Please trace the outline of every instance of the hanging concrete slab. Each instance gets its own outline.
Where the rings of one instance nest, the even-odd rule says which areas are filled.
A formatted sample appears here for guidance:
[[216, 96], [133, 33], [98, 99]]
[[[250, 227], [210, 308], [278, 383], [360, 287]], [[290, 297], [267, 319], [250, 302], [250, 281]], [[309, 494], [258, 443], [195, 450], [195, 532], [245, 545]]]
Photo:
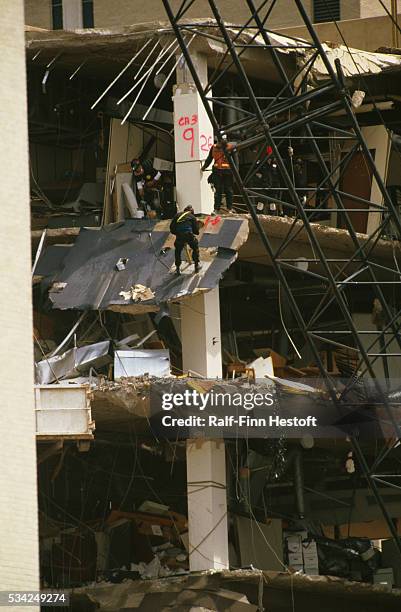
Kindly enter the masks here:
[[[185, 299], [199, 292], [206, 292], [216, 287], [223, 274], [237, 258], [238, 250], [248, 237], [248, 220], [235, 218], [214, 218], [202, 228], [199, 239], [202, 268], [200, 273], [194, 275], [192, 262], [183, 262], [181, 277], [175, 275], [173, 237], [169, 231], [170, 220], [158, 221], [146, 219], [134, 219], [97, 229], [81, 229], [74, 246], [64, 250], [65, 258], [60, 255], [54, 270], [51, 264], [54, 248], [44, 252], [37, 266], [36, 274], [40, 276], [44, 272], [43, 288], [49, 287], [49, 297], [53, 308], [85, 310], [94, 309], [108, 309], [116, 311], [133, 313], [158, 311], [161, 304]], [[124, 269], [119, 270], [116, 265], [120, 259], [126, 261]]]

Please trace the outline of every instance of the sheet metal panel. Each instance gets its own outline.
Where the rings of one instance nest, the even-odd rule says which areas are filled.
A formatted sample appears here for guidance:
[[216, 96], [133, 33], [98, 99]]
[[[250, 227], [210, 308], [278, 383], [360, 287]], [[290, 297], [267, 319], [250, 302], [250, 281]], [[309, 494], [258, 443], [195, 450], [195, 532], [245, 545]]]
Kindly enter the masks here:
[[169, 351], [166, 349], [133, 349], [131, 350], [123, 350], [115, 351], [114, 368], [114, 376], [115, 380], [123, 377], [136, 376], [142, 376], [146, 374], [158, 377], [170, 376], [170, 362]]
[[35, 373], [36, 381], [41, 384], [48, 384], [64, 378], [73, 378], [87, 371], [92, 367], [100, 367], [112, 359], [109, 357], [110, 341], [108, 340], [97, 343], [77, 348], [73, 348], [59, 355], [45, 359], [35, 364]]

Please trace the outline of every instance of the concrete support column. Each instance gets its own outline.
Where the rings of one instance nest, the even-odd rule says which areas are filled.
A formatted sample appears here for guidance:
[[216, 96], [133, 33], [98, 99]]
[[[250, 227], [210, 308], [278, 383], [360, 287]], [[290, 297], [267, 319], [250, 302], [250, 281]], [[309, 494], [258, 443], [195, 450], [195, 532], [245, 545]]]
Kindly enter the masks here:
[[[197, 213], [210, 214], [213, 209], [213, 193], [207, 181], [208, 174], [201, 171], [201, 165], [206, 158], [213, 143], [213, 129], [185, 62], [180, 62], [177, 72], [177, 83], [174, 94], [174, 126], [177, 198], [179, 210], [191, 203]], [[221, 377], [221, 342], [219, 296], [218, 287], [205, 295], [199, 295], [184, 303], [181, 309], [181, 337], [183, 349], [183, 371], [189, 370], [204, 377]], [[207, 57], [194, 51], [192, 58], [203, 86], [207, 81]]]
[[222, 378], [221, 341], [220, 316], [219, 289], [217, 288], [207, 293], [195, 296], [181, 304], [181, 334], [183, 357], [183, 371], [210, 378]]
[[[191, 571], [228, 568], [228, 541], [226, 485], [225, 450], [224, 440], [187, 440], [188, 513], [190, 562]], [[208, 173], [201, 172], [201, 167], [213, 143], [213, 129], [184, 61], [177, 70], [177, 84], [174, 95], [174, 120], [177, 202], [180, 210], [190, 203], [197, 213], [211, 214], [213, 208], [213, 193], [207, 181]], [[217, 288], [210, 292], [197, 295], [181, 305], [181, 336], [183, 352], [183, 370], [208, 378], [222, 378], [219, 292]], [[207, 58], [194, 52], [193, 59], [202, 84], [207, 82]]]
[[[0, 62], [0, 78], [2, 86], [0, 93], [0, 110], [1, 140], [0, 159], [3, 170], [0, 186], [1, 213], [0, 240], [2, 255], [2, 287], [0, 315], [0, 355], [0, 375], [2, 382], [0, 394], [0, 429], [1, 433], [0, 456], [0, 517], [1, 533], [0, 558], [0, 590], [37, 590], [39, 586], [37, 492], [35, 422], [34, 411], [31, 276], [30, 211], [26, 88], [24, 26], [24, 4], [22, 0], [2, 0], [0, 15], [0, 44], [2, 51]], [[39, 610], [39, 605], [29, 610]], [[24, 608], [12, 607], [16, 611]]]
[[[178, 207], [181, 211], [186, 205], [191, 204], [197, 213], [210, 214], [213, 210], [213, 193], [207, 181], [209, 173], [201, 171], [201, 166], [213, 144], [213, 129], [195, 85], [191, 81], [190, 75], [184, 63], [177, 71], [177, 84], [175, 88], [173, 100], [174, 104], [174, 127], [177, 201]], [[207, 57], [194, 53], [194, 60], [203, 84], [207, 81]]]
[[227, 518], [225, 446], [223, 440], [187, 440], [187, 468], [189, 543], [189, 558], [191, 571], [200, 571], [210, 569], [222, 570], [229, 568], [228, 553], [228, 533]]

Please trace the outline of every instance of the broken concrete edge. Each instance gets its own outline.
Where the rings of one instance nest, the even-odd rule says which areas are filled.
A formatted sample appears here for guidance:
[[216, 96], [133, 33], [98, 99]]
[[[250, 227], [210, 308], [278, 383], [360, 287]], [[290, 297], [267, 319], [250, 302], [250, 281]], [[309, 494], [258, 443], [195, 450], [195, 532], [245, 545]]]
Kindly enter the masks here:
[[[292, 224], [297, 235], [293, 242], [309, 245], [310, 241], [303, 222], [300, 220], [295, 221], [293, 218], [264, 215], [260, 215], [260, 220], [268, 237], [275, 238], [282, 238], [286, 236], [290, 227]], [[322, 224], [318, 222], [312, 222], [311, 226], [316, 234], [318, 235], [321, 246], [330, 249], [343, 253], [349, 253], [354, 250], [354, 244], [347, 229], [336, 228]], [[401, 244], [397, 241], [379, 239], [371, 252], [378, 258], [392, 258], [394, 249], [401, 249]], [[360, 243], [363, 244], [370, 241], [369, 235], [355, 232], [355, 234]], [[257, 234], [257, 230], [253, 222], [251, 225], [250, 236]], [[251, 217], [249, 214], [241, 215], [251, 221]]]
[[[294, 223], [296, 231], [300, 231], [294, 241], [304, 244], [309, 244], [309, 239], [301, 220], [294, 222], [292, 218], [267, 215], [259, 215], [259, 219], [269, 238], [284, 237]], [[312, 224], [314, 230], [318, 233], [322, 246], [345, 253], [353, 252], [354, 246], [347, 230], [330, 227], [317, 222]], [[47, 229], [46, 246], [57, 244], [73, 244], [81, 228]], [[401, 250], [401, 244], [396, 241], [380, 239], [374, 247], [372, 253], [379, 259], [393, 259], [394, 248]], [[249, 230], [244, 243], [254, 239], [259, 240], [259, 236], [250, 214], [239, 214], [232, 217], [249, 221]], [[43, 230], [35, 230], [31, 232], [32, 248], [35, 251], [39, 243]], [[357, 233], [356, 236], [361, 243], [367, 242], [369, 238], [367, 234]], [[101, 228], [90, 228], [94, 230]]]
[[[147, 305], [145, 300], [137, 300], [139, 301], [125, 304], [112, 304], [103, 310], [107, 310], [119, 313], [123, 313], [135, 315], [149, 313], [156, 313], [160, 311], [160, 309], [164, 308], [166, 304], [179, 304], [198, 295], [205, 294], [213, 290], [216, 287], [204, 288], [196, 287], [192, 292], [182, 296], [175, 297], [159, 305]], [[59, 309], [54, 306], [55, 309], [60, 310], [76, 310], [73, 308], [69, 308]], [[238, 253], [233, 254], [233, 263], [238, 257]], [[222, 278], [222, 274], [219, 277], [220, 280]]]
[[216, 585], [220, 581], [219, 587], [227, 587], [228, 583], [232, 583], [233, 590], [238, 590], [238, 583], [247, 582], [258, 586], [263, 579], [264, 590], [275, 589], [284, 591], [289, 590], [308, 592], [316, 594], [320, 593], [326, 597], [332, 595], [346, 596], [352, 599], [359, 600], [366, 599], [371, 602], [371, 597], [375, 594], [377, 603], [388, 603], [401, 599], [401, 589], [393, 589], [389, 591], [385, 586], [351, 581], [338, 577], [319, 575], [313, 576], [297, 573], [260, 570], [239, 570], [231, 570], [215, 571], [211, 570], [151, 580], [127, 580], [123, 583], [117, 584], [102, 582], [72, 589], [68, 592], [72, 595], [87, 595], [92, 601], [97, 602], [96, 592], [108, 591], [107, 596], [114, 589], [127, 594], [135, 592], [144, 594], [168, 592], [179, 592], [184, 588], [190, 588], [194, 590], [206, 589]]
[[[165, 304], [158, 306], [147, 306], [145, 300], [133, 303], [123, 304], [114, 304], [105, 309], [108, 310], [120, 313], [135, 314], [153, 313], [158, 312]], [[173, 299], [168, 301], [167, 304], [176, 303], [181, 303], [197, 295], [206, 293], [213, 290], [213, 288], [205, 289], [207, 288], [199, 288], [197, 287], [192, 293], [179, 297]], [[234, 258], [237, 259], [237, 256]]]
[[[80, 231], [81, 228], [77, 227], [67, 228], [47, 229], [46, 236], [46, 246], [54, 244], [73, 244]], [[43, 229], [38, 230], [31, 230], [31, 239], [32, 247], [35, 251], [43, 234]]]
[[[31, 29], [26, 31], [26, 46], [28, 50], [34, 52], [40, 48], [48, 48], [56, 50], [69, 50], [94, 47], [102, 47], [111, 41], [115, 44], [122, 44], [126, 47], [133, 43], [141, 42], [145, 37], [156, 37], [175, 34], [168, 20], [158, 20], [151, 22], [140, 23], [122, 27], [118, 26], [106, 28], [80, 29], [72, 31], [35, 31]], [[385, 71], [401, 69], [401, 57], [397, 54], [370, 52], [353, 48], [349, 49], [344, 45], [329, 43], [322, 43], [330, 61], [333, 65], [336, 58], [340, 57], [345, 75], [351, 77], [360, 74], [361, 69], [366, 74], [375, 74]], [[277, 32], [269, 31], [269, 37], [279, 45], [278, 51], [283, 54], [308, 57], [314, 53], [314, 49], [309, 41], [301, 38], [296, 39]], [[226, 26], [233, 35], [237, 35], [240, 41], [246, 43], [251, 41], [265, 45], [261, 37], [254, 38], [254, 31], [246, 29], [238, 35], [238, 28], [233, 24], [227, 22]], [[204, 28], [211, 27], [211, 33], [215, 33], [213, 27], [216, 23], [215, 19], [194, 18], [180, 20], [181, 25], [188, 23]], [[321, 61], [315, 61], [311, 72], [316, 79], [321, 79], [327, 77], [327, 69]], [[219, 46], [208, 40], [207, 43], [213, 53], [226, 52], [222, 40], [220, 51]], [[299, 40], [311, 45], [311, 48], [299, 49]], [[358, 67], [355, 63], [355, 55], [358, 59]]]
[[[136, 236], [143, 237], [143, 223], [132, 219], [100, 229], [81, 228], [72, 249], [80, 249], [80, 258], [78, 262], [75, 257], [72, 272], [66, 263], [64, 267], [64, 276], [53, 278], [48, 295], [54, 309], [67, 310], [100, 309], [123, 313], [136, 314], [157, 312], [167, 304], [179, 303], [193, 296], [207, 293], [216, 287], [227, 270], [238, 257], [237, 250], [246, 242], [249, 235], [248, 220], [239, 218], [204, 215], [199, 221], [204, 221], [204, 226], [200, 228], [199, 242], [200, 246], [200, 258], [203, 265], [200, 274], [186, 274], [184, 270], [179, 278], [180, 282], [170, 282], [171, 277], [165, 272], [175, 272], [173, 252], [174, 238], [170, 232], [170, 220], [157, 221], [152, 227], [152, 235], [162, 235], [162, 254], [168, 253], [168, 265], [162, 262], [164, 268], [153, 266], [153, 271], [150, 277], [146, 277], [147, 286], [143, 285], [145, 275], [138, 273], [138, 269], [159, 258], [154, 248], [147, 254], [142, 242]], [[107, 241], [113, 231], [124, 234], [125, 240], [130, 243], [130, 268], [126, 272], [123, 285], [116, 269], [115, 261], [104, 256], [99, 257], [103, 267], [103, 272], [98, 277], [103, 279], [101, 290], [92, 286], [89, 295], [82, 293], [82, 283], [78, 288], [74, 285], [73, 274], [84, 274], [88, 246], [84, 247], [83, 242], [91, 244], [100, 238]], [[106, 275], [109, 290], [108, 298], [103, 300], [106, 284]], [[50, 251], [45, 250], [44, 257], [51, 257]], [[131, 233], [132, 229], [138, 230], [134, 239]], [[38, 266], [37, 274], [49, 274], [40, 271]], [[66, 249], [68, 262], [70, 249]], [[145, 224], [146, 234], [149, 230]]]
[[107, 28], [90, 28], [79, 30], [34, 30], [30, 29], [25, 31], [26, 47], [27, 51], [35, 53], [39, 49], [48, 49], [53, 51], [59, 48], [68, 51], [75, 52], [80, 52], [84, 49], [90, 49], [94, 51], [102, 49], [111, 44], [123, 46], [125, 50], [129, 51], [137, 46], [137, 44], [143, 44], [143, 40], [152, 37], [157, 37], [164, 33], [168, 33], [172, 34], [172, 30], [167, 30], [168, 26], [167, 22], [154, 21], [156, 22], [151, 22], [122, 27], [118, 26]]

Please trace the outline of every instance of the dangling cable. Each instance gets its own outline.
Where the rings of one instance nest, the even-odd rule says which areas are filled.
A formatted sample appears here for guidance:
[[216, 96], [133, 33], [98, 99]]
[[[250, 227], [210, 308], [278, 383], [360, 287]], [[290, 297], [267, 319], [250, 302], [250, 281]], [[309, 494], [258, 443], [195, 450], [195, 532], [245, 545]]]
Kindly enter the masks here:
[[285, 332], [293, 347], [299, 359], [302, 359], [302, 357], [291, 337], [285, 324], [282, 311], [281, 298], [281, 281], [279, 281], [278, 289], [279, 305], [279, 310], [281, 322]]

